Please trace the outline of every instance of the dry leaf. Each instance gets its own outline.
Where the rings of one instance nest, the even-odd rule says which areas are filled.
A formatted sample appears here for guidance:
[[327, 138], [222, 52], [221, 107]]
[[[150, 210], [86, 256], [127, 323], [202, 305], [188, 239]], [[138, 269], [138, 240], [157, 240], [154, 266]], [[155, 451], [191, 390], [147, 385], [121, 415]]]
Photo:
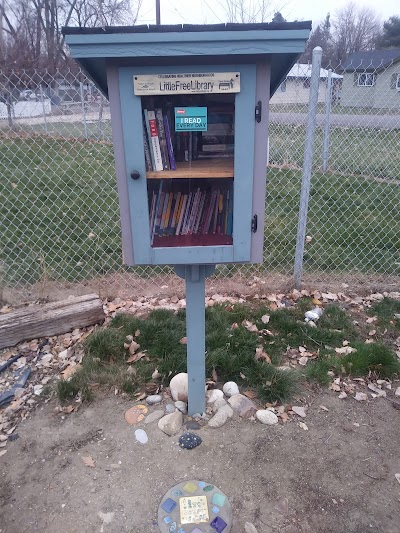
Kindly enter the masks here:
[[298, 422], [298, 424], [303, 430], [307, 431], [309, 429], [307, 425], [303, 422]]
[[147, 354], [144, 352], [139, 352], [131, 355], [126, 361], [128, 363], [132, 363], [136, 362], [145, 356]]
[[324, 411], [328, 412], [329, 410], [328, 408], [323, 405], [320, 405], [319, 408]]
[[307, 351], [305, 347], [301, 346], [299, 346], [298, 351], [301, 353], [303, 353]]
[[214, 382], [218, 382], [218, 378], [217, 373], [215, 369], [216, 368], [213, 368], [212, 373], [212, 378]]
[[131, 355], [135, 354], [135, 353], [140, 347], [140, 346], [137, 342], [133, 341], [132, 342], [129, 346], [129, 352]]
[[62, 379], [67, 380], [69, 380], [76, 371], [81, 368], [81, 365], [80, 364], [76, 364], [74, 365], [70, 365], [61, 373], [62, 375]]
[[344, 346], [340, 348], [335, 348], [335, 352], [339, 354], [343, 354], [346, 355], [357, 351], [356, 349], [349, 346]]
[[0, 457], [6, 454], [7, 452], [7, 450], [1, 450], [0, 453]]
[[157, 367], [154, 372], [152, 374], [152, 379], [158, 379], [162, 376], [161, 375], [158, 370]]
[[258, 396], [256, 392], [252, 390], [248, 390], [243, 393], [243, 394], [248, 398], [252, 400], [258, 398]]
[[260, 346], [256, 348], [256, 354], [255, 356], [256, 360], [260, 360], [261, 359], [265, 361], [267, 362], [265, 363], [271, 364], [271, 360], [270, 358], [264, 350], [262, 346]]
[[270, 315], [266, 315], [268, 314], [261, 316], [261, 320], [264, 324], [268, 324], [270, 320]]
[[241, 379], [246, 380], [247, 379], [245, 375], [241, 372], [240, 371], [240, 375]]
[[332, 389], [334, 391], [339, 392], [341, 391], [341, 387], [335, 383], [333, 383], [330, 385], [330, 389]]
[[187, 343], [187, 337], [182, 337], [184, 338], [181, 338], [179, 342], [181, 343], [179, 344], [186, 345]]
[[315, 298], [312, 300], [312, 304], [318, 306], [322, 306], [322, 302], [319, 299]]
[[281, 413], [278, 414], [278, 415], [285, 424], [289, 419], [289, 417], [287, 413], [285, 412]]
[[344, 391], [340, 393], [338, 397], [339, 399], [343, 399], [347, 397], [346, 391], [345, 393]]
[[146, 398], [147, 395], [146, 392], [138, 392], [140, 393], [135, 393], [134, 396], [135, 396], [137, 401], [139, 401], [145, 398]]
[[308, 358], [305, 356], [299, 358], [298, 363], [303, 366], [306, 366], [308, 362]]
[[378, 319], [378, 317], [376, 316], [372, 317], [371, 317], [366, 320], [366, 323], [369, 324], [376, 322]]
[[140, 335], [140, 331], [138, 328], [135, 332], [135, 337], [139, 337]]
[[370, 336], [374, 336], [376, 334], [376, 330], [372, 330], [370, 331], [369, 331], [368, 335]]
[[238, 328], [240, 326], [236, 323], [234, 323], [231, 325], [231, 329], [234, 330]]
[[396, 473], [395, 476], [396, 480], [400, 483], [400, 473]]
[[63, 408], [62, 412], [68, 414], [69, 414], [74, 411], [75, 407], [72, 405], [68, 405], [67, 407]]
[[96, 465], [95, 462], [91, 456], [85, 456], [81, 458], [84, 464], [89, 467], [94, 468], [95, 468]]
[[256, 325], [249, 321], [248, 320], [244, 320], [242, 323], [243, 325], [248, 331], [253, 332], [258, 332], [258, 329]]

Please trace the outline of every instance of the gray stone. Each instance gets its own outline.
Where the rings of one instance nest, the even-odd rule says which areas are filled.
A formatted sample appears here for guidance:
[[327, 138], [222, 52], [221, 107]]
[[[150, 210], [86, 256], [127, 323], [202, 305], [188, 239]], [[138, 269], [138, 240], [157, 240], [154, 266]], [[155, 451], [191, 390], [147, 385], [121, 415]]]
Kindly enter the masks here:
[[146, 417], [144, 422], [147, 424], [157, 421], [165, 415], [163, 414], [165, 414], [163, 410], [157, 410], [151, 413]]
[[151, 395], [146, 398], [146, 402], [150, 405], [154, 405], [162, 402], [162, 396], [160, 395]]
[[262, 424], [269, 425], [273, 425], [278, 423], [278, 418], [272, 411], [268, 410], [258, 410], [256, 413], [256, 417]]
[[187, 412], [187, 404], [185, 402], [181, 401], [176, 401], [175, 403], [175, 407], [181, 412], [184, 414], [188, 413]]
[[180, 429], [183, 423], [183, 414], [179, 411], [175, 411], [174, 413], [166, 415], [158, 421], [158, 425], [159, 429], [168, 435], [171, 436], [177, 433]]
[[236, 383], [234, 382], [228, 382], [224, 384], [223, 388], [223, 392], [226, 396], [231, 397], [231, 396], [239, 394], [239, 389]]
[[171, 414], [171, 413], [175, 412], [176, 408], [174, 404], [170, 403], [165, 405], [165, 413], [167, 414]]
[[170, 385], [170, 389], [172, 397], [174, 401], [180, 401], [187, 402], [188, 398], [188, 377], [187, 373], [181, 373], [174, 376], [171, 380]]
[[208, 404], [212, 404], [216, 401], [220, 399], [223, 399], [224, 394], [221, 390], [217, 389], [215, 389], [207, 391], [207, 402]]
[[196, 421], [194, 420], [189, 420], [184, 424], [187, 429], [193, 430], [197, 430], [201, 429], [202, 426]]
[[208, 425], [209, 427], [213, 428], [217, 428], [221, 427], [225, 424], [227, 420], [233, 416], [233, 411], [231, 407], [227, 404], [224, 406], [220, 407], [214, 416], [209, 420]]
[[228, 401], [234, 411], [238, 413], [240, 417], [247, 419], [251, 417], [256, 413], [257, 409], [254, 403], [249, 399], [245, 396], [240, 394], [236, 394], [231, 396]]

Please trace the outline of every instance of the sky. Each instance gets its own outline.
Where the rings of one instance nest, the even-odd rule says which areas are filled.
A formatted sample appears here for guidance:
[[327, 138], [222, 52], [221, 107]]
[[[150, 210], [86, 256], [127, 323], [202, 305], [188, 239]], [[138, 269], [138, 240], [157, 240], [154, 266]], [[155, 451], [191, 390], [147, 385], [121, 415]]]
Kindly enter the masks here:
[[[207, 23], [226, 22], [223, 9], [220, 5], [225, 0], [160, 0], [161, 10], [161, 24], [194, 23], [202, 24]], [[276, 7], [288, 21], [301, 20], [311, 20], [315, 23], [321, 22], [329, 11], [332, 15], [338, 9], [348, 4], [350, 0], [326, 0], [322, 1], [310, 0], [272, 0], [271, 5]], [[400, 0], [382, 0], [378, 3], [374, 0], [353, 0], [355, 4], [371, 8], [379, 14], [383, 21], [388, 19], [392, 15], [400, 15]], [[155, 23], [155, 6], [156, 0], [143, 0], [143, 5], [138, 23]]]

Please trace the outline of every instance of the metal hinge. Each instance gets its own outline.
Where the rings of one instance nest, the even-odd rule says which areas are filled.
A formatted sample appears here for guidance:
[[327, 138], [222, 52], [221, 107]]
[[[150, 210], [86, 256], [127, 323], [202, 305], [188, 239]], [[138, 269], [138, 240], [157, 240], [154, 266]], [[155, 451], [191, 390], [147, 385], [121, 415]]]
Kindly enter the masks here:
[[255, 214], [252, 219], [251, 226], [251, 230], [254, 234], [255, 233], [257, 232], [258, 224], [258, 218], [257, 214]]
[[255, 108], [255, 118], [257, 123], [260, 123], [262, 118], [262, 104], [261, 100], [259, 100]]

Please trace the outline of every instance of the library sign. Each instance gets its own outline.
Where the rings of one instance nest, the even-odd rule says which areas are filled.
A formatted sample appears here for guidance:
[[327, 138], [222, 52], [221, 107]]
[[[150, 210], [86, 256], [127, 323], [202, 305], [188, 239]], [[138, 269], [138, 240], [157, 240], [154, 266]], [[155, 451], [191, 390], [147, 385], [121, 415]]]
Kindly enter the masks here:
[[207, 131], [207, 127], [208, 123], [207, 118], [207, 107], [182, 107], [178, 108], [175, 108], [175, 132], [186, 131]]
[[138, 75], [134, 75], [134, 94], [138, 96], [173, 94], [198, 94], [221, 93], [236, 93], [240, 92], [240, 72], [212, 72], [210, 73], [192, 73], [170, 74]]

